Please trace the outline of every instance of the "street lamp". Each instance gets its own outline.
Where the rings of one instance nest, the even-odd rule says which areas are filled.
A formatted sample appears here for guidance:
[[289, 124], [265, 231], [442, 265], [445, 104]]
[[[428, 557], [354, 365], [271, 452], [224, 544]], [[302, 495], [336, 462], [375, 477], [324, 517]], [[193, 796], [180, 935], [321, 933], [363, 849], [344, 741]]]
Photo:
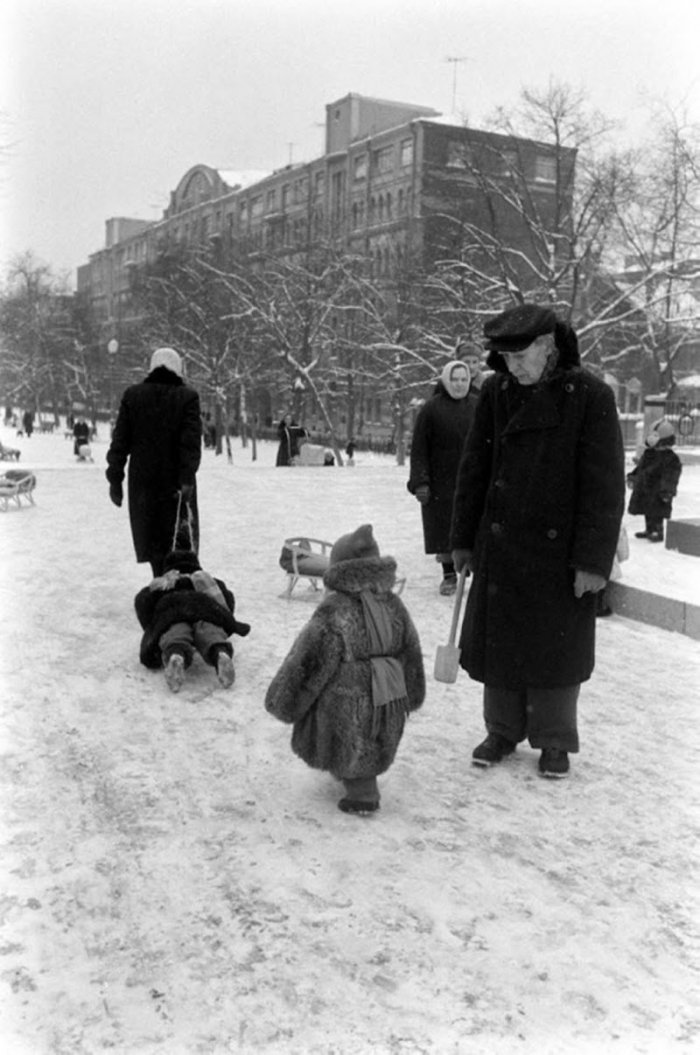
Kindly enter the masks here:
[[107, 344], [107, 349], [109, 356], [109, 414], [110, 426], [113, 416], [113, 365], [114, 357], [118, 351], [119, 347], [119, 343], [115, 338], [111, 338]]

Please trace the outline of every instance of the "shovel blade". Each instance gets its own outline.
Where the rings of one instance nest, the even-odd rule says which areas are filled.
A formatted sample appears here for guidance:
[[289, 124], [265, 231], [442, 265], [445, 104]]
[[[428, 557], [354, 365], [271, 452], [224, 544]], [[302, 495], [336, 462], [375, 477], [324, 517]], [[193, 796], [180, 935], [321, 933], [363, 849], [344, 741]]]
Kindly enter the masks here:
[[459, 667], [460, 650], [457, 646], [451, 645], [442, 645], [437, 648], [436, 652], [434, 670], [434, 678], [438, 681], [448, 683], [454, 683], [457, 679]]

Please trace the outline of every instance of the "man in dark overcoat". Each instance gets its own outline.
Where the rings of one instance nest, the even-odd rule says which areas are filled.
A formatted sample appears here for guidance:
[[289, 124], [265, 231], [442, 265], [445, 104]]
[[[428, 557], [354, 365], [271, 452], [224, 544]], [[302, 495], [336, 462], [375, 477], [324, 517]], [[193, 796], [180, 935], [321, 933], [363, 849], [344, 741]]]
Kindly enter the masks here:
[[198, 551], [199, 530], [196, 485], [196, 473], [200, 463], [202, 435], [199, 396], [194, 389], [184, 383], [181, 357], [173, 348], [159, 348], [151, 357], [150, 372], [143, 382], [129, 387], [123, 394], [107, 457], [106, 476], [110, 486], [110, 498], [115, 505], [121, 506], [123, 499], [123, 480], [128, 459], [128, 492], [130, 525], [137, 562], [150, 562], [154, 577], [162, 574], [165, 557], [173, 547], [180, 493], [183, 499], [180, 509], [188, 509], [191, 537], [177, 539], [178, 544]]
[[540, 751], [539, 770], [543, 776], [562, 777], [569, 772], [568, 753], [579, 751], [576, 710], [580, 684], [590, 678], [594, 665], [596, 593], [604, 588], [612, 566], [624, 504], [624, 453], [612, 389], [581, 367], [576, 334], [551, 309], [523, 304], [489, 320], [484, 329], [492, 374], [484, 384], [458, 473], [452, 528], [453, 557], [458, 571], [465, 565], [474, 572], [460, 641], [461, 663], [471, 677], [484, 684], [484, 715], [488, 736], [473, 752], [473, 763], [487, 766], [501, 761], [525, 738]]

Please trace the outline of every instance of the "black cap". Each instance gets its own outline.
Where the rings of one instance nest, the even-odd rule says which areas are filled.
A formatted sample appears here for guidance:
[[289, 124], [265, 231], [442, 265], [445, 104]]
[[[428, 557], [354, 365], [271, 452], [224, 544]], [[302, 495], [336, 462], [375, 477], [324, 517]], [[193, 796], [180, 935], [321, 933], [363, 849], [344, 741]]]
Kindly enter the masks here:
[[484, 326], [484, 335], [487, 340], [487, 347], [490, 351], [501, 352], [516, 352], [524, 350], [539, 336], [555, 332], [558, 321], [557, 317], [551, 309], [529, 304], [525, 304], [507, 310], [491, 319]]

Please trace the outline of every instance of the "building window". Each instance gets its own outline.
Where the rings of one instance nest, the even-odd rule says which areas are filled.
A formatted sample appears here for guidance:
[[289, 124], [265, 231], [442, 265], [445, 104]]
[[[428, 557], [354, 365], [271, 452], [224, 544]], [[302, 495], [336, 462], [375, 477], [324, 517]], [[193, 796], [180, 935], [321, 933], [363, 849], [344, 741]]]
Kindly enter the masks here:
[[262, 215], [263, 207], [263, 200], [262, 195], [258, 195], [252, 199], [251, 204], [251, 217], [254, 218], [260, 217]]
[[399, 216], [403, 215], [405, 210], [405, 193], [402, 187], [398, 192], [398, 204], [397, 202], [398, 212]]
[[242, 224], [246, 223], [248, 219], [248, 205], [247, 201], [242, 201], [239, 205], [239, 217]]
[[537, 155], [535, 163], [535, 179], [542, 182], [553, 183], [556, 181], [556, 160], [553, 156]]
[[317, 172], [315, 175], [315, 194], [317, 198], [323, 196], [325, 188], [325, 172]]
[[401, 167], [409, 167], [413, 161], [413, 138], [401, 140], [400, 149], [400, 163]]
[[274, 212], [276, 208], [277, 202], [277, 196], [276, 189], [272, 189], [267, 192], [266, 201], [266, 212]]
[[381, 174], [389, 172], [393, 169], [393, 147], [389, 146], [373, 152], [373, 168], [376, 173]]
[[367, 154], [362, 154], [354, 158], [353, 178], [355, 181], [364, 180], [367, 176]]
[[466, 169], [470, 166], [471, 160], [469, 146], [461, 140], [449, 140], [447, 146], [447, 167], [452, 168]]

